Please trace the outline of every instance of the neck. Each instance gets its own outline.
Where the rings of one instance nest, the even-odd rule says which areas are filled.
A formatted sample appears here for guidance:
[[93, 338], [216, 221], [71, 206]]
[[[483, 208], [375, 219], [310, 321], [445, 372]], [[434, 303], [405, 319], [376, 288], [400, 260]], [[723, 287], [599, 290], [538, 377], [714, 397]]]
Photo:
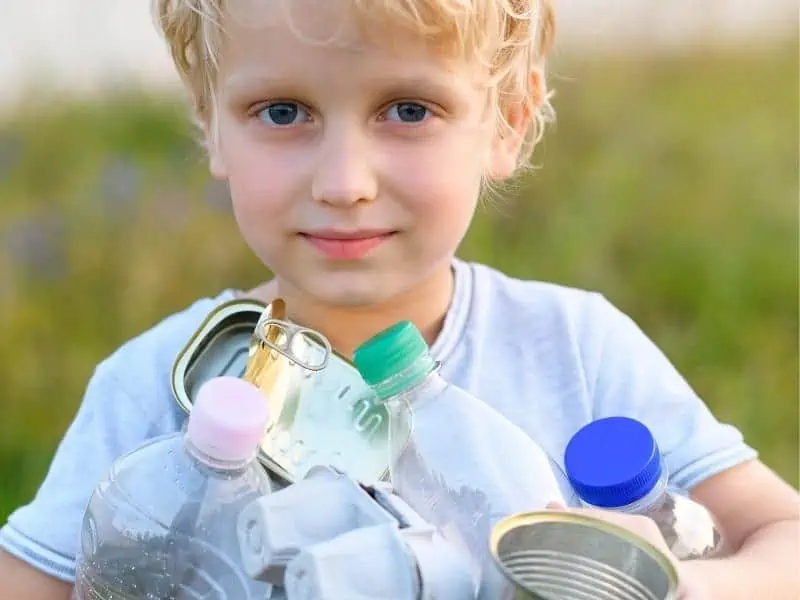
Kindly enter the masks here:
[[251, 292], [263, 301], [271, 302], [278, 295], [286, 301], [289, 319], [323, 333], [337, 351], [351, 358], [354, 350], [365, 341], [379, 332], [402, 320], [409, 320], [415, 324], [429, 344], [433, 343], [441, 330], [452, 297], [454, 281], [449, 262], [436, 269], [418, 285], [382, 303], [365, 306], [331, 306], [305, 294], [278, 278]]

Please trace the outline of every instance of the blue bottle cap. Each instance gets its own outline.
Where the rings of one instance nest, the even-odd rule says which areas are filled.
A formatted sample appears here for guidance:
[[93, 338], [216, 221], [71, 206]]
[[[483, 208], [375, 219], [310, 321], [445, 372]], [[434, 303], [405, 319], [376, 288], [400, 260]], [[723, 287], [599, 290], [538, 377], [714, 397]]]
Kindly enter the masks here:
[[594, 506], [604, 508], [616, 508], [628, 505], [644, 497], [655, 487], [662, 475], [662, 465], [659, 447], [650, 430], [639, 421], [625, 417], [610, 417], [597, 420], [585, 426], [572, 437], [565, 451], [565, 466], [567, 475], [574, 490], [583, 501]]

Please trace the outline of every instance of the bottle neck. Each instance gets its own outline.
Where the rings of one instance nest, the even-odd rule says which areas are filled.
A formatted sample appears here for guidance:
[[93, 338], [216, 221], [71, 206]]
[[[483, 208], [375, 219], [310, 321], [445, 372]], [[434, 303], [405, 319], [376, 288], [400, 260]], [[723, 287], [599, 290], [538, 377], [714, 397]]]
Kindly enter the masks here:
[[225, 460], [211, 455], [201, 449], [193, 442], [188, 434], [184, 430], [183, 443], [186, 453], [198, 463], [207, 468], [218, 473], [229, 475], [234, 475], [245, 471], [249, 466], [256, 454], [255, 449], [251, 456], [244, 459], [236, 460]]
[[662, 469], [660, 476], [650, 491], [639, 499], [622, 508], [627, 512], [635, 514], [640, 514], [645, 513], [659, 506], [663, 503], [668, 491], [668, 474], [666, 469]]
[[656, 482], [648, 492], [638, 499], [626, 505], [614, 507], [607, 507], [604, 509], [631, 514], [645, 514], [663, 504], [665, 498], [668, 492], [668, 475], [665, 469], [664, 469]]
[[387, 402], [399, 397], [407, 398], [418, 395], [422, 390], [436, 384], [441, 378], [438, 373], [440, 364], [432, 358], [430, 354], [426, 353], [400, 372], [372, 386], [373, 390], [381, 402]]

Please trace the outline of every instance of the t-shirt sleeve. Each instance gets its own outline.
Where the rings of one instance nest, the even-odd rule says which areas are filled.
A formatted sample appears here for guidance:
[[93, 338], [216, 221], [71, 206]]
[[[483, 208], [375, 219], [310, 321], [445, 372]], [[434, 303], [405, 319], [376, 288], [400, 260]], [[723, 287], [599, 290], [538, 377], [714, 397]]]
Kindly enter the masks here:
[[719, 421], [662, 352], [643, 332], [633, 320], [600, 296], [595, 296], [593, 323], [598, 324], [602, 334], [583, 347], [592, 349], [584, 360], [593, 373], [587, 373], [595, 418], [614, 416], [627, 416], [638, 419], [651, 429], [660, 447], [673, 484], [687, 491], [707, 478], [756, 457], [758, 453], [745, 443], [741, 432], [733, 426]]
[[129, 397], [119, 384], [113, 370], [104, 362], [95, 371], [87, 387], [81, 406], [57, 449], [45, 479], [31, 502], [13, 512], [0, 532], [0, 547], [51, 576], [70, 582], [75, 579], [75, 561], [84, 511], [95, 487], [118, 457], [159, 432], [159, 424], [148, 418], [142, 408]]

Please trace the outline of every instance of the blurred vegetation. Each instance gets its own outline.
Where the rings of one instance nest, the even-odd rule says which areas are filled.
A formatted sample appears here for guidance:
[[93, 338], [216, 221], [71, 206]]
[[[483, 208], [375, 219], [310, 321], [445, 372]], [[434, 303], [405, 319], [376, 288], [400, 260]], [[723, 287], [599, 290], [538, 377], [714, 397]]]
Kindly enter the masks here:
[[[534, 159], [542, 168], [522, 181], [504, 201], [485, 205], [460, 253], [466, 258], [488, 262], [512, 274], [600, 290], [635, 319], [666, 352], [721, 418], [738, 425], [766, 462], [797, 486], [798, 476], [798, 266], [797, 262], [798, 102], [796, 48], [761, 54], [696, 55], [670, 60], [561, 60], [553, 71], [559, 121]], [[73, 415], [93, 366], [121, 343], [202, 295], [215, 294], [223, 287], [252, 285], [265, 273], [237, 236], [226, 190], [210, 181], [181, 103], [119, 93], [90, 104], [36, 103], [0, 124], [0, 368], [4, 416], [0, 423], [0, 520], [35, 492], [58, 442]]]

